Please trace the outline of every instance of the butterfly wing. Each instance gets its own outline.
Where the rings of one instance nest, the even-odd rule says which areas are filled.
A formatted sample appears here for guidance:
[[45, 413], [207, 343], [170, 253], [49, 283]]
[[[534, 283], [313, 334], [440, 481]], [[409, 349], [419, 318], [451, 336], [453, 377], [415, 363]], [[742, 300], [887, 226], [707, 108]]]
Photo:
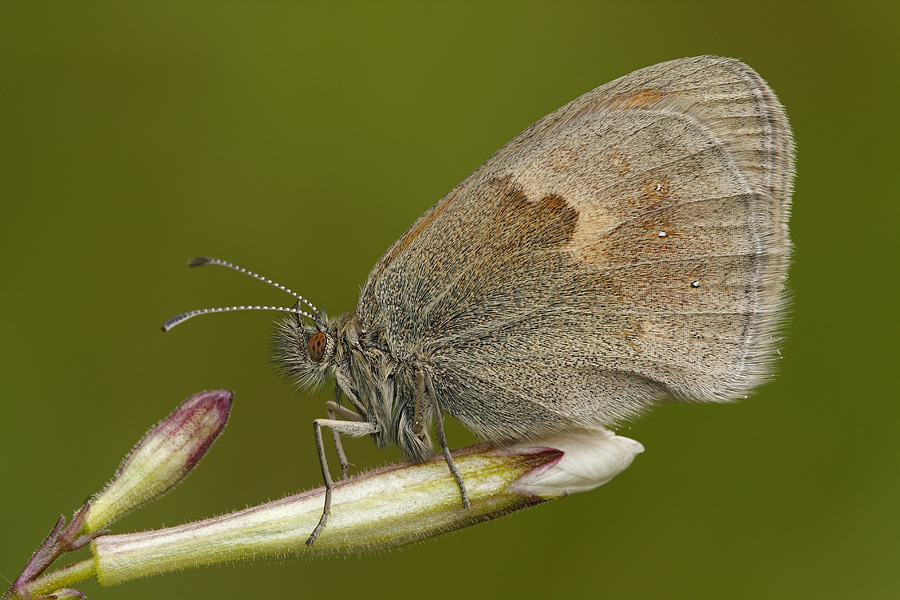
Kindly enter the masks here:
[[484, 438], [499, 441], [525, 438], [579, 426], [613, 425], [666, 398], [725, 401], [745, 394], [769, 374], [785, 301], [784, 290], [791, 246], [787, 226], [793, 175], [793, 138], [783, 110], [771, 89], [752, 69], [737, 60], [697, 56], [644, 68], [593, 90], [542, 119], [511, 141], [427, 212], [386, 253], [372, 271], [360, 297], [358, 313], [365, 328], [383, 328], [395, 357], [416, 356], [429, 366], [441, 407]]

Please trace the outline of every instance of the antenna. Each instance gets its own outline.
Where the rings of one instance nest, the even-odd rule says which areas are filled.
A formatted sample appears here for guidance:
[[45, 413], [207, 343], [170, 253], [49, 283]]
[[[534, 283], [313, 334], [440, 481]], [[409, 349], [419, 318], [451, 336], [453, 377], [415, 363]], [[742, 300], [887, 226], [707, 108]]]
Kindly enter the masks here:
[[322, 316], [321, 312], [310, 302], [288, 288], [270, 279], [232, 263], [220, 259], [208, 257], [199, 257], [188, 260], [188, 266], [192, 267], [208, 265], [217, 265], [227, 267], [266, 283], [289, 294], [298, 300], [298, 304], [302, 302], [312, 309], [315, 316], [299, 308], [254, 305], [256, 306], [236, 306], [217, 308], [198, 309], [179, 314], [167, 320], [162, 326], [162, 330], [166, 331], [195, 316], [203, 314], [249, 310], [271, 310], [291, 313], [304, 316], [316, 322], [316, 316]]

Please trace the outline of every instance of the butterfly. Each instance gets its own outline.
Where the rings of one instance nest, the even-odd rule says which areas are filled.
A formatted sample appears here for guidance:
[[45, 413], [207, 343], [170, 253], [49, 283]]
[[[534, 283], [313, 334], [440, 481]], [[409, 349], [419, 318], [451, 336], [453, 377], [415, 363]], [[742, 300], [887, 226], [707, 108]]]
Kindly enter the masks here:
[[485, 440], [504, 445], [569, 430], [613, 427], [666, 400], [721, 402], [743, 397], [770, 377], [786, 306], [785, 289], [791, 250], [788, 227], [794, 168], [794, 141], [784, 110], [768, 84], [750, 67], [734, 59], [703, 56], [670, 61], [641, 69], [588, 92], [524, 130], [427, 211], [387, 251], [375, 265], [361, 291], [356, 310], [334, 318], [284, 286], [228, 262], [210, 258], [194, 259], [193, 265], [216, 264], [234, 268], [286, 291], [298, 299], [295, 307], [232, 307], [191, 311], [168, 320], [165, 330], [197, 314], [244, 309], [272, 309], [291, 313], [276, 326], [275, 358], [285, 373], [302, 388], [333, 380], [336, 400], [327, 404], [329, 418], [315, 420], [315, 434], [326, 487], [325, 510], [306, 544], [312, 545], [328, 520], [333, 484], [325, 456], [322, 428], [332, 428], [344, 477], [348, 466], [338, 435], [370, 435], [378, 447], [397, 444], [408, 461], [423, 462], [434, 455], [431, 427], [466, 507], [469, 500], [443, 431], [444, 412]]

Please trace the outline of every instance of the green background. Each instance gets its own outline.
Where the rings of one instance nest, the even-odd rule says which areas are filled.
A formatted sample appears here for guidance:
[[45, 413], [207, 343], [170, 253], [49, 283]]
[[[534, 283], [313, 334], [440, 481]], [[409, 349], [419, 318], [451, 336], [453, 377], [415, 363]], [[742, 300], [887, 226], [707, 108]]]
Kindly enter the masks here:
[[[191, 393], [219, 387], [237, 391], [230, 424], [201, 467], [176, 491], [116, 525], [116, 531], [138, 530], [218, 514], [321, 484], [310, 426], [327, 395], [295, 394], [268, 364], [271, 312], [202, 317], [164, 336], [158, 326], [176, 312], [206, 306], [290, 302], [277, 291], [222, 269], [188, 270], [185, 259], [199, 255], [221, 256], [280, 280], [333, 314], [353, 308], [359, 287], [382, 252], [413, 220], [520, 130], [587, 90], [640, 67], [679, 57], [710, 53], [741, 58], [767, 78], [787, 108], [799, 147], [792, 231], [797, 250], [791, 272], [793, 313], [779, 378], [745, 402], [722, 406], [668, 405], [621, 431], [647, 446], [631, 468], [605, 487], [404, 549], [372, 556], [201, 569], [101, 590], [93, 581], [80, 586], [91, 598], [292, 597], [434, 598], [563, 596], [606, 598], [900, 598], [900, 460], [896, 379], [898, 235], [898, 14], [895, 3], [621, 3], [302, 4], [298, 3], [3, 3], [0, 9], [0, 196], [2, 204], [0, 388], [2, 392], [0, 574], [12, 580], [59, 513], [68, 513], [103, 484], [142, 432]], [[364, 468], [399, 458], [362, 440], [348, 443], [352, 460]], [[467, 434], [455, 425], [448, 434], [456, 446], [470, 442]]]

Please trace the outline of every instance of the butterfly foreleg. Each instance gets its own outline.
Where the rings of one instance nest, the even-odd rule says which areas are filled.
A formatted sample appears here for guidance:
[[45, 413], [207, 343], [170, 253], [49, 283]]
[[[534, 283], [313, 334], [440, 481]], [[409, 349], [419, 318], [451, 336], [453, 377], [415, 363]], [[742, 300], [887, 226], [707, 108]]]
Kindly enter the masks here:
[[[376, 433], [380, 430], [376, 424], [364, 421], [357, 415], [355, 416], [361, 420], [317, 419], [313, 421], [315, 438], [323, 477], [325, 485], [325, 501], [322, 515], [317, 525], [306, 541], [306, 545], [311, 547], [323, 529], [330, 514], [332, 497], [333, 483], [328, 465], [321, 429], [328, 426], [335, 434], [343, 434], [355, 437]], [[344, 415], [343, 411], [352, 412], [337, 405], [338, 412]]]

